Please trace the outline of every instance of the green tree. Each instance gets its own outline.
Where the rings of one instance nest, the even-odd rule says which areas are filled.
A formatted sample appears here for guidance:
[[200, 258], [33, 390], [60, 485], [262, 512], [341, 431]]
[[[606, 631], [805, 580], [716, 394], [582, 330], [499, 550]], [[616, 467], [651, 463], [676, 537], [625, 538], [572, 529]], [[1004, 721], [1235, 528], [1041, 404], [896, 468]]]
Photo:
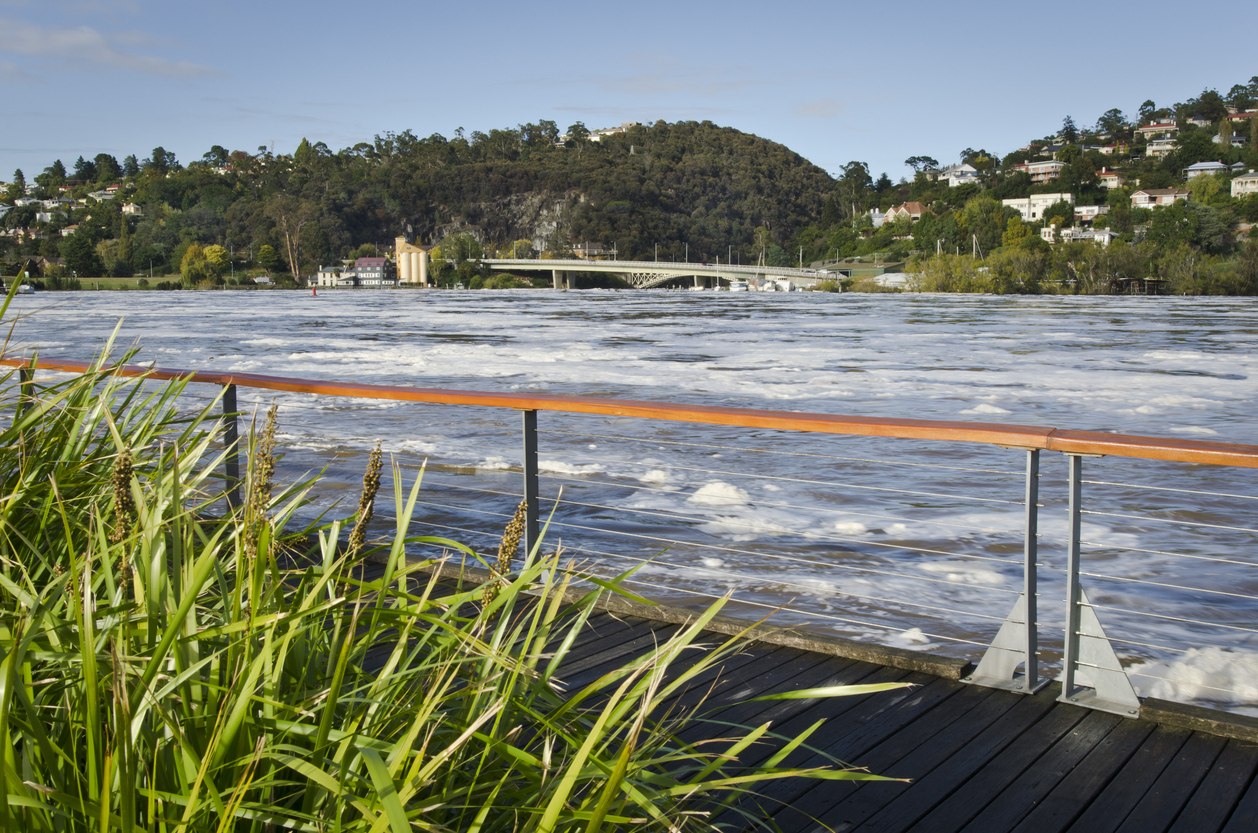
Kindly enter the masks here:
[[128, 219], [123, 217], [120, 226], [116, 259], [109, 273], [116, 277], [130, 277], [133, 273], [134, 243]]
[[257, 257], [258, 263], [269, 273], [274, 273], [280, 271], [282, 263], [278, 254], [272, 246], [264, 244], [259, 249]]
[[76, 161], [74, 167], [74, 179], [77, 184], [85, 184], [95, 181], [97, 173], [96, 167], [94, 163], [86, 160], [81, 155]]
[[1061, 137], [1069, 144], [1073, 144], [1077, 143], [1079, 136], [1079, 132], [1071, 116], [1067, 115], [1063, 121], [1060, 133]]
[[264, 213], [275, 221], [277, 229], [282, 236], [287, 262], [295, 278], [300, 270], [300, 245], [302, 228], [316, 219], [318, 209], [315, 203], [289, 195], [282, 195], [271, 199], [265, 206]]
[[1063, 200], [1055, 203], [1046, 208], [1042, 216], [1042, 221], [1045, 226], [1051, 225], [1055, 219], [1062, 227], [1068, 227], [1073, 224], [1074, 214], [1074, 207], [1072, 203]]
[[1233, 128], [1230, 116], [1226, 116], [1218, 121], [1217, 132], [1220, 143], [1225, 149], [1230, 146], [1233, 136]]
[[140, 166], [136, 156], [132, 154], [125, 157], [122, 164], [122, 175], [128, 178], [132, 178], [138, 175], [140, 171]]
[[90, 277], [100, 277], [106, 272], [89, 235], [75, 233], [61, 240], [58, 246], [61, 257], [65, 259], [66, 268], [79, 278]]
[[41, 184], [45, 187], [58, 187], [65, 184], [67, 175], [66, 168], [59, 158], [43, 171]]
[[1007, 221], [1005, 230], [1002, 235], [1001, 245], [1005, 247], [1014, 247], [1018, 246], [1030, 235], [1031, 231], [1029, 227], [1023, 222], [1020, 216], [1012, 217]]
[[197, 243], [193, 242], [187, 247], [180, 261], [180, 273], [185, 284], [190, 286], [194, 286], [204, 280], [210, 279], [214, 276], [212, 267], [207, 259], [205, 250]]
[[820, 224], [823, 229], [831, 228], [839, 222], [839, 215], [837, 206], [833, 194], [829, 194], [826, 198], [822, 212]]
[[222, 246], [215, 244], [204, 248], [204, 257], [214, 275], [219, 276], [223, 275], [230, 267], [230, 256], [228, 250]]
[[314, 155], [310, 144], [304, 136], [294, 152], [293, 157], [294, 162], [300, 165], [309, 163]]
[[1125, 117], [1119, 109], [1113, 108], [1102, 114], [1097, 120], [1095, 129], [1098, 134], [1107, 134], [1115, 138], [1125, 132], [1129, 126]]
[[15, 170], [12, 181], [6, 195], [11, 200], [15, 200], [25, 195], [27, 184], [23, 171], [20, 168]]
[[174, 153], [166, 151], [163, 147], [159, 146], [154, 148], [149, 158], [145, 161], [143, 166], [146, 170], [150, 170], [159, 175], [163, 176], [171, 172], [177, 168], [178, 164]]

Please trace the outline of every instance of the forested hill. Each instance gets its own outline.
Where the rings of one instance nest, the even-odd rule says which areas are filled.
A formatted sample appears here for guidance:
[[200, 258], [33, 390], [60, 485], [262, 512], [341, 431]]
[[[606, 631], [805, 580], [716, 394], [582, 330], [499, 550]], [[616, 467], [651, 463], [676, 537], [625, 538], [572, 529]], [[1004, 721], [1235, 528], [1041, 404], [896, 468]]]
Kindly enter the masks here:
[[[554, 122], [452, 137], [391, 133], [340, 151], [304, 141], [293, 154], [247, 153], [215, 146], [201, 159], [183, 166], [159, 146], [146, 161], [130, 157], [120, 163], [104, 153], [67, 171], [59, 161], [36, 177], [36, 195], [81, 198], [109, 184], [122, 183], [116, 199], [88, 203], [54, 219], [53, 225], [77, 225], [84, 251], [95, 250], [113, 274], [147, 271], [151, 260], [156, 272], [176, 272], [189, 245], [220, 245], [256, 266], [262, 246], [269, 246], [283, 261], [277, 268], [287, 272], [292, 261], [302, 275], [366, 245], [389, 243], [410, 226], [421, 243], [436, 244], [448, 235], [471, 232], [487, 250], [510, 249], [513, 241], [530, 240], [540, 250], [602, 245], [632, 259], [659, 256], [700, 260], [725, 259], [731, 245], [745, 261], [766, 244], [786, 244], [799, 230], [816, 221], [835, 183], [827, 173], [782, 145], [709, 122], [657, 123], [595, 138], [576, 125], [563, 140]], [[58, 254], [56, 233], [47, 239], [22, 241], [11, 254]], [[33, 206], [12, 210], [3, 223], [11, 229], [37, 226]], [[124, 230], [121, 208], [130, 202], [143, 211]]]

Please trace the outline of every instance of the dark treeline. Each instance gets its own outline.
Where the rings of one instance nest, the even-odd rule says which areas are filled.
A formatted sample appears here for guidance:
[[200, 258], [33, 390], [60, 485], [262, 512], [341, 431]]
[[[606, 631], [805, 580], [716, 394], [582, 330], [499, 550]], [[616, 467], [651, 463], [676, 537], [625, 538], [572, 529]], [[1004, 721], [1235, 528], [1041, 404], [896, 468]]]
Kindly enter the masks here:
[[[767, 240], [788, 246], [795, 232], [817, 218], [834, 182], [827, 174], [784, 146], [706, 122], [659, 123], [592, 140], [579, 124], [570, 128], [564, 144], [554, 122], [544, 122], [482, 134], [418, 137], [406, 130], [335, 152], [320, 143], [303, 142], [292, 155], [273, 155], [263, 148], [252, 154], [214, 146], [202, 159], [183, 166], [160, 146], [145, 160], [82, 159], [69, 171], [58, 161], [35, 178], [34, 197], [82, 198], [109, 184], [123, 183], [117, 198], [74, 208], [38, 224], [39, 206], [15, 207], [2, 221], [8, 229], [40, 228], [50, 237], [9, 242], [11, 255], [65, 256], [78, 273], [143, 274], [179, 271], [190, 248], [224, 247], [229, 263], [304, 274], [335, 260], [374, 251], [410, 227], [421, 242], [435, 244], [448, 236], [472, 234], [485, 250], [509, 250], [515, 240], [529, 241], [535, 250], [561, 253], [586, 243], [612, 248], [628, 259], [659, 258], [724, 259], [732, 246], [744, 259]], [[10, 204], [27, 186], [20, 171], [9, 191]], [[72, 238], [61, 239], [57, 232], [70, 224], [78, 227]], [[126, 204], [137, 205], [140, 213], [123, 222]]]

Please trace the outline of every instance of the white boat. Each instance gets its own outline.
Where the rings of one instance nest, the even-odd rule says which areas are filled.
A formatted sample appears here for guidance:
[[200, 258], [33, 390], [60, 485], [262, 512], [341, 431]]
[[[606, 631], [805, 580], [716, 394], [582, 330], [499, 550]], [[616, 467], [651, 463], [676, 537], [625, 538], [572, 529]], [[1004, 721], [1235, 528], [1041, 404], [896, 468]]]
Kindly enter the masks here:
[[742, 280], [732, 280], [729, 285], [729, 292], [744, 292], [748, 291], [748, 286], [746, 282]]
[[30, 295], [35, 294], [34, 288], [27, 284], [20, 284], [16, 291], [16, 294], [21, 295]]

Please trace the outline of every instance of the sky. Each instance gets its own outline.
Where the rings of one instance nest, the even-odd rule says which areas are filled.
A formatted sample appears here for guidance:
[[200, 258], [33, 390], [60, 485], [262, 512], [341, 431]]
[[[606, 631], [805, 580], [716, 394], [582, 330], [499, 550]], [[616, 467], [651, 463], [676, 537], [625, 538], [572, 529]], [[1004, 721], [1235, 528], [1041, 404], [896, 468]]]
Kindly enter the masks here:
[[230, 150], [292, 152], [303, 137], [339, 150], [388, 131], [451, 136], [549, 119], [563, 129], [579, 120], [592, 129], [626, 122], [708, 120], [781, 143], [835, 175], [851, 160], [867, 162], [873, 175], [911, 176], [904, 159], [926, 154], [948, 165], [968, 146], [1005, 154], [1058, 129], [1069, 114], [1082, 128], [1114, 106], [1131, 117], [1146, 98], [1166, 106], [1214, 87], [1222, 93], [1258, 74], [1258, 55], [1249, 44], [1228, 47], [1229, 37], [1258, 30], [1258, 3], [1230, 1], [1205, 10], [1163, 0], [1040, 4], [977, 2], [705, 2], [642, 0], [632, 3], [522, 2], [434, 3], [427, 0], [294, 3], [162, 0], [0, 0], [0, 181], [20, 167], [29, 179], [60, 157], [67, 166], [101, 152], [144, 159], [159, 145], [187, 164], [217, 144]]

